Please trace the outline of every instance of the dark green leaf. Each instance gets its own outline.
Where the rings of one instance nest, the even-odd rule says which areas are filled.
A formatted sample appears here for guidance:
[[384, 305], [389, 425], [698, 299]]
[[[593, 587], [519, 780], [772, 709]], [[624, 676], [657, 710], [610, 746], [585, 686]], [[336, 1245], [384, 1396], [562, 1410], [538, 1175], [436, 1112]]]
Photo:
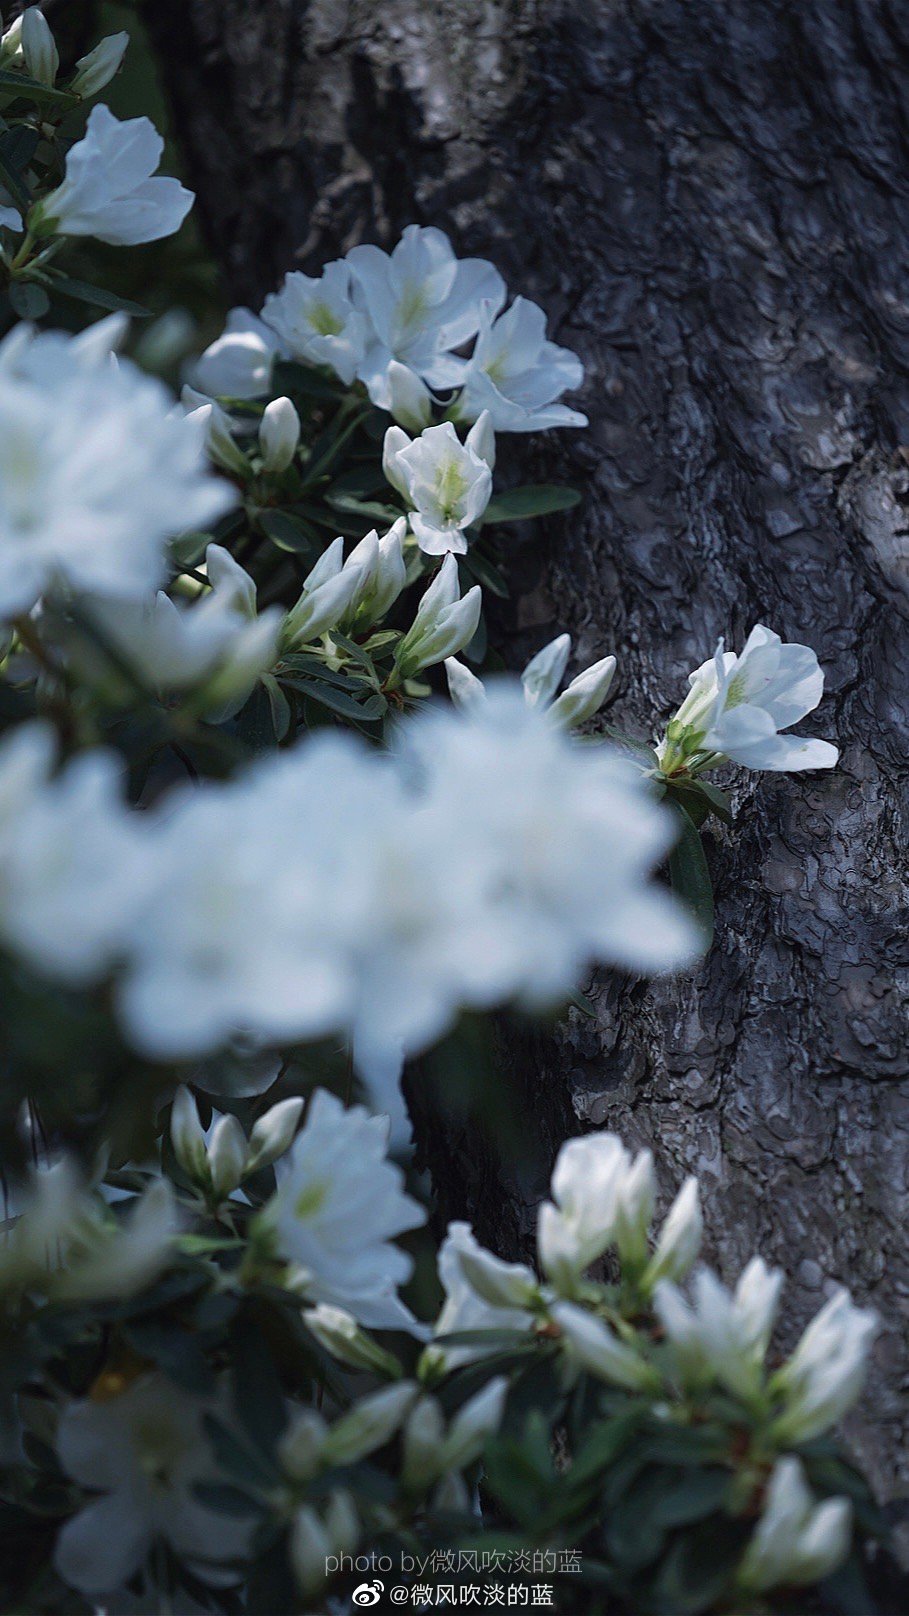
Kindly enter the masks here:
[[77, 301], [109, 311], [122, 312], [136, 318], [150, 318], [152, 312], [143, 306], [103, 288], [98, 287], [55, 271], [47, 270], [47, 274], [52, 283], [53, 290]]
[[9, 136], [0, 145], [0, 176], [14, 204], [23, 214], [27, 213], [31, 205], [32, 199], [30, 191], [22, 176], [20, 165], [14, 161], [9, 148]]
[[362, 703], [337, 687], [320, 681], [310, 680], [284, 679], [284, 682], [308, 698], [338, 714], [359, 721], [371, 721], [382, 717], [387, 708], [386, 697], [376, 692]]
[[294, 392], [320, 401], [338, 400], [344, 390], [338, 380], [319, 370], [291, 361], [278, 361], [275, 366], [273, 378], [276, 392]]
[[289, 703], [273, 675], [265, 674], [260, 677], [267, 694], [273, 722], [275, 737], [278, 742], [282, 741], [289, 732], [292, 717]]
[[307, 562], [314, 564], [321, 547], [321, 541], [309, 522], [282, 510], [265, 510], [258, 513], [258, 524], [269, 539], [282, 550], [302, 555]]
[[510, 592], [506, 579], [500, 570], [479, 548], [475, 547], [459, 559], [459, 567], [469, 574], [468, 582], [477, 581], [487, 590], [500, 598], [509, 598]]
[[712, 944], [714, 924], [714, 909], [712, 883], [701, 837], [684, 808], [675, 804], [680, 828], [680, 837], [669, 857], [669, 871], [672, 888], [691, 910], [702, 934], [705, 951]]
[[489, 503], [482, 519], [484, 524], [518, 521], [570, 509], [578, 505], [581, 499], [581, 493], [574, 489], [552, 485], [529, 485], [497, 495]]
[[47, 86], [23, 73], [0, 69], [0, 95], [17, 94], [23, 98], [38, 103], [52, 103], [61, 107], [73, 107], [79, 103], [80, 97], [72, 93]]
[[723, 823], [733, 824], [733, 813], [728, 795], [722, 790], [706, 780], [699, 780], [699, 787], [708, 801], [713, 812]]

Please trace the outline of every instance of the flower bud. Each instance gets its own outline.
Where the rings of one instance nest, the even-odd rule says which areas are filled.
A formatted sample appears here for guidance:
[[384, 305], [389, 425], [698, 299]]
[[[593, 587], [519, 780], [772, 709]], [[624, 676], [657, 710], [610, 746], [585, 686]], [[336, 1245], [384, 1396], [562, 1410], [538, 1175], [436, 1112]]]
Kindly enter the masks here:
[[417, 1389], [412, 1381], [403, 1381], [382, 1389], [363, 1398], [338, 1420], [330, 1430], [323, 1449], [323, 1457], [329, 1464], [344, 1465], [354, 1463], [390, 1440], [405, 1417], [417, 1394]]
[[427, 1488], [437, 1479], [442, 1468], [441, 1458], [445, 1433], [445, 1421], [438, 1401], [430, 1395], [424, 1395], [417, 1401], [407, 1419], [403, 1433], [403, 1455], [402, 1480], [406, 1488], [412, 1491]]
[[646, 1262], [648, 1254], [648, 1233], [654, 1210], [656, 1187], [652, 1154], [649, 1150], [640, 1152], [619, 1182], [615, 1215], [614, 1237], [623, 1267], [631, 1273], [639, 1272]]
[[485, 701], [486, 693], [482, 680], [454, 657], [450, 657], [445, 660], [445, 670], [450, 698], [455, 706], [465, 710], [470, 710]]
[[458, 1255], [461, 1270], [473, 1290], [493, 1307], [524, 1309], [539, 1297], [539, 1287], [535, 1276], [525, 1265], [509, 1263], [478, 1247], [474, 1250], [461, 1250]]
[[300, 440], [301, 430], [299, 415], [291, 400], [285, 396], [269, 402], [263, 413], [259, 428], [259, 445], [262, 456], [263, 469], [268, 473], [279, 474], [286, 470], [292, 462]]
[[686, 1274], [696, 1259], [701, 1245], [703, 1225], [697, 1178], [690, 1176], [682, 1186], [663, 1224], [655, 1251], [645, 1272], [642, 1284], [648, 1292], [661, 1280], [677, 1281]]
[[293, 1140], [304, 1105], [303, 1097], [291, 1097], [274, 1105], [257, 1120], [251, 1132], [245, 1168], [246, 1175], [272, 1163], [288, 1149]]
[[742, 1560], [737, 1579], [739, 1589], [749, 1594], [761, 1594], [781, 1585], [802, 1585], [820, 1580], [836, 1569], [848, 1551], [851, 1533], [852, 1509], [846, 1498], [831, 1498], [816, 1506], [806, 1482], [801, 1461], [788, 1455], [776, 1462], [768, 1483], [762, 1514]]
[[551, 704], [563, 676], [571, 650], [571, 637], [567, 634], [562, 634], [547, 644], [533, 657], [524, 670], [521, 679], [526, 704], [532, 708], [546, 708]]
[[208, 1147], [208, 1163], [213, 1191], [222, 1199], [231, 1194], [239, 1185], [244, 1174], [248, 1148], [246, 1137], [237, 1118], [231, 1114], [225, 1114], [218, 1119], [212, 1131]]
[[389, 394], [389, 410], [395, 421], [412, 433], [419, 433], [430, 424], [432, 416], [432, 400], [430, 392], [419, 376], [407, 366], [393, 360], [389, 363], [386, 374]]
[[659, 1385], [659, 1378], [638, 1352], [619, 1339], [606, 1323], [575, 1304], [563, 1302], [552, 1308], [552, 1317], [559, 1327], [569, 1354], [583, 1369], [609, 1382], [636, 1391], [655, 1390]]
[[289, 1555], [295, 1576], [303, 1593], [310, 1596], [318, 1592], [326, 1582], [326, 1562], [333, 1552], [328, 1530], [316, 1510], [311, 1505], [304, 1505], [298, 1509], [294, 1517], [289, 1540]]
[[190, 412], [187, 419], [199, 423], [204, 432], [207, 452], [214, 463], [232, 474], [247, 477], [251, 470], [249, 462], [232, 437], [230, 418], [220, 405], [211, 401]]
[[617, 664], [615, 656], [608, 656], [575, 677], [553, 704], [550, 710], [551, 718], [563, 728], [570, 728], [581, 724], [598, 711], [606, 699], [612, 684]]
[[814, 1439], [839, 1421], [857, 1399], [864, 1383], [871, 1344], [878, 1328], [878, 1318], [873, 1310], [855, 1307], [846, 1289], [839, 1289], [807, 1327], [788, 1362], [773, 1376], [773, 1389], [784, 1392], [787, 1406], [772, 1428], [777, 1442], [799, 1444]]
[[54, 85], [59, 65], [59, 56], [51, 29], [43, 15], [36, 5], [32, 5], [22, 14], [22, 49], [27, 71], [33, 78], [50, 87]]
[[201, 1124], [195, 1099], [187, 1087], [181, 1086], [177, 1091], [172, 1106], [170, 1128], [172, 1142], [177, 1161], [187, 1176], [196, 1182], [204, 1181], [207, 1176], [207, 1155], [205, 1134]]
[[361, 574], [359, 568], [347, 568], [314, 588], [310, 587], [316, 568], [305, 582], [303, 590], [297, 602], [287, 615], [284, 626], [285, 643], [290, 648], [317, 640], [323, 634], [336, 627], [349, 608], [360, 586]]
[[124, 31], [106, 37], [92, 50], [77, 61], [75, 74], [68, 88], [85, 99], [95, 94], [110, 82], [121, 66], [129, 41], [129, 34]]
[[354, 1368], [378, 1373], [389, 1379], [401, 1379], [401, 1369], [397, 1359], [371, 1339], [359, 1325], [353, 1316], [343, 1309], [323, 1303], [303, 1313], [303, 1322], [311, 1333], [334, 1358]]
[[278, 1450], [279, 1459], [284, 1472], [294, 1481], [306, 1481], [315, 1473], [319, 1466], [329, 1429], [326, 1421], [316, 1409], [304, 1408], [298, 1412], [280, 1439]]
[[0, 40], [0, 65], [7, 67], [18, 61], [22, 61], [22, 33], [23, 17], [21, 13], [12, 23]]
[[465, 1403], [452, 1420], [443, 1447], [443, 1469], [448, 1470], [461, 1470], [474, 1461], [480, 1454], [488, 1437], [498, 1430], [508, 1390], [508, 1378], [498, 1375]]
[[397, 648], [396, 659], [399, 677], [406, 680], [423, 669], [454, 655], [468, 644], [476, 632], [482, 604], [482, 594], [479, 586], [474, 585], [462, 599], [458, 598], [458, 571], [455, 556], [449, 552], [419, 603], [413, 624]]

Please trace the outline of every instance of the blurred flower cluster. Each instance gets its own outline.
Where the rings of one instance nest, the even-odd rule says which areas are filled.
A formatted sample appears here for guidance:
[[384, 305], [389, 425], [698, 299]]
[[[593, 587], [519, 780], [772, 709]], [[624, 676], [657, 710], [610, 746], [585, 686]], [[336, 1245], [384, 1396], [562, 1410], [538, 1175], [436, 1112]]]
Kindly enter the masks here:
[[[877, 1320], [835, 1290], [786, 1360], [767, 1361], [784, 1276], [753, 1258], [732, 1292], [697, 1262], [703, 1225], [697, 1182], [688, 1178], [654, 1233], [657, 1182], [649, 1151], [633, 1156], [613, 1134], [592, 1134], [563, 1146], [538, 1220], [539, 1271], [483, 1250], [465, 1223], [452, 1224], [437, 1256], [443, 1305], [425, 1324], [400, 1297], [414, 1266], [399, 1237], [420, 1228], [426, 1215], [387, 1156], [383, 1121], [318, 1089], [301, 1124], [302, 1101], [291, 1097], [261, 1109], [248, 1134], [231, 1111], [201, 1122], [197, 1101], [185, 1086], [173, 1096], [160, 1158], [134, 1167], [131, 1189], [84, 1185], [66, 1156], [34, 1171], [0, 1262], [0, 1303], [7, 1328], [26, 1328], [29, 1343], [14, 1372], [24, 1383], [8, 1436], [7, 1486], [25, 1503], [36, 1484], [35, 1454], [55, 1497], [55, 1574], [71, 1589], [125, 1610], [132, 1589], [160, 1578], [163, 1553], [178, 1609], [200, 1589], [212, 1609], [224, 1609], [264, 1554], [280, 1610], [346, 1589], [353, 1555], [379, 1541], [387, 1553], [478, 1541], [477, 1481], [501, 1551], [571, 1547], [585, 1569], [572, 1597], [592, 1611], [604, 1579], [624, 1609], [671, 1610], [676, 1579], [687, 1565], [687, 1610], [759, 1608], [763, 1595], [828, 1578], [849, 1554], [855, 1514], [867, 1524], [873, 1511], [856, 1475], [822, 1440], [860, 1394]], [[38, 1403], [24, 1386], [41, 1368], [37, 1344], [50, 1328], [58, 1345], [80, 1333], [83, 1349]]]

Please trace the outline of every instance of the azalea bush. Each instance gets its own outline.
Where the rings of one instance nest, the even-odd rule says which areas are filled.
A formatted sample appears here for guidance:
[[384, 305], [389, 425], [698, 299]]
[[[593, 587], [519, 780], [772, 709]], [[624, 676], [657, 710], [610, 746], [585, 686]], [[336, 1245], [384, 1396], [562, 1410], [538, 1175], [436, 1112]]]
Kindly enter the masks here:
[[[864, 1484], [837, 1448], [833, 1428], [859, 1395], [876, 1320], [837, 1291], [784, 1362], [771, 1348], [783, 1277], [755, 1257], [732, 1290], [701, 1266], [698, 1185], [683, 1184], [656, 1233], [657, 1168], [607, 1132], [564, 1144], [540, 1215], [536, 1267], [503, 1261], [457, 1222], [437, 1244], [427, 1231], [432, 1187], [413, 1173], [401, 1071], [461, 1023], [507, 1006], [529, 1016], [561, 1014], [595, 963], [643, 973], [686, 968], [709, 946], [713, 907], [700, 833], [707, 816], [733, 817], [711, 771], [833, 768], [833, 745], [784, 733], [820, 703], [824, 679], [813, 652], [757, 624], [739, 654], [723, 647], [693, 673], [675, 716], [634, 737], [596, 718], [613, 691], [614, 655], [572, 673], [566, 634], [541, 648], [519, 677], [491, 674], [486, 598], [508, 594], [509, 523], [572, 509], [578, 492], [548, 485], [496, 487], [501, 436], [587, 424], [562, 398], [584, 378], [578, 357], [547, 339], [544, 311], [508, 291], [491, 263], [459, 259], [441, 230], [410, 226], [392, 252], [360, 245], [314, 278], [293, 271], [257, 312], [241, 308], [188, 368], [180, 399], [124, 351], [142, 311], [64, 269], [74, 236], [127, 246], [172, 235], [192, 195], [157, 169], [163, 147], [151, 123], [85, 105], [119, 68], [127, 38], [105, 39], [63, 79], [48, 22], [31, 6], [0, 42], [0, 255], [10, 319], [0, 345], [0, 973], [4, 997], [0, 1102], [5, 1228], [0, 1254], [0, 1510], [5, 1608], [20, 1611], [337, 1610], [378, 1561], [414, 1609], [432, 1605], [441, 1554], [466, 1602], [661, 1612], [795, 1608], [807, 1583], [857, 1576], [862, 1537], [880, 1528]], [[75, 331], [75, 305], [111, 311]]]

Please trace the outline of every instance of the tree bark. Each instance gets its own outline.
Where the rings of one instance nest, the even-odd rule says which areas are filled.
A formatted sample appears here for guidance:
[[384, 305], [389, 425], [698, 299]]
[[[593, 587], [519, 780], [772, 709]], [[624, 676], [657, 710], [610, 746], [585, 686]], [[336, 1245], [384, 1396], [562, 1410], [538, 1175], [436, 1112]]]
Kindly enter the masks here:
[[553, 1151], [567, 1129], [606, 1125], [654, 1150], [666, 1195], [692, 1170], [704, 1185], [712, 1257], [730, 1277], [756, 1249], [789, 1272], [788, 1341], [838, 1282], [879, 1309], [883, 1322], [870, 1388], [849, 1436], [883, 1498], [906, 1492], [905, 1375], [907, 1108], [907, 871], [902, 823], [908, 735], [907, 688], [909, 264], [909, 16], [896, 0], [564, 0], [153, 0], [146, 19], [161, 53], [204, 222], [234, 299], [258, 303], [288, 267], [316, 265], [364, 238], [389, 243], [410, 220], [446, 227], [459, 248], [494, 258], [513, 288], [545, 305], [557, 335], [585, 358], [590, 429], [523, 446], [524, 469], [582, 487], [583, 507], [515, 554], [520, 593], [508, 653], [515, 662], [557, 630], [571, 630], [580, 665], [615, 650], [622, 681], [608, 721], [645, 733], [679, 701], [687, 671], [710, 654], [720, 633], [738, 647], [755, 620], [816, 648], [828, 678], [816, 729], [843, 746], [841, 768], [824, 776], [735, 775], [736, 826], [707, 837], [717, 894], [717, 941], [702, 966], [681, 979], [649, 984], [605, 974], [594, 983], [595, 1023], [573, 1011], [555, 1035], [508, 1051], [524, 1072], [529, 1161], [521, 1182], [473, 1154], [470, 1130], [420, 1120], [442, 1204], [515, 1246], [526, 1240]]

